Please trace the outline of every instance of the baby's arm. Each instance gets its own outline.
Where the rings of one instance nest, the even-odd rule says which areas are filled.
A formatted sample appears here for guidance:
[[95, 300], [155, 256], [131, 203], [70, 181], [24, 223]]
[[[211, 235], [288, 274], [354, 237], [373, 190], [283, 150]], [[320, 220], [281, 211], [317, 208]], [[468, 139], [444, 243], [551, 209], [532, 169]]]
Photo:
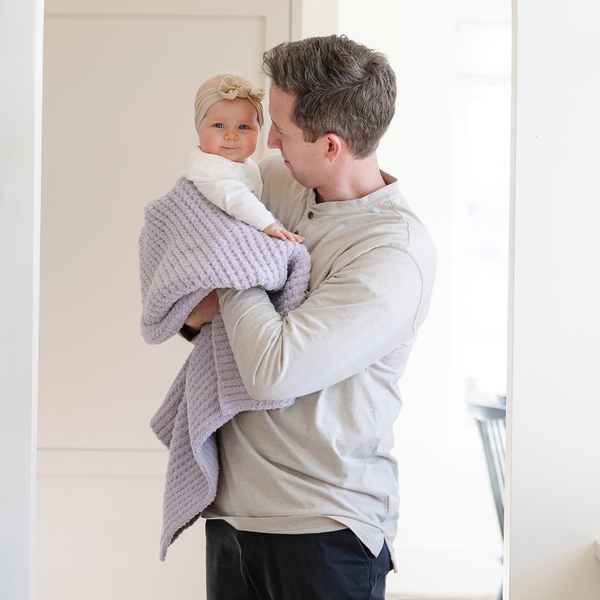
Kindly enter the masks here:
[[277, 222], [273, 222], [264, 229], [263, 232], [272, 237], [276, 237], [284, 240], [288, 240], [296, 242], [300, 242], [305, 241], [303, 237], [288, 231], [280, 224]]
[[[256, 196], [250, 190], [242, 179], [243, 175], [235, 165], [226, 159], [211, 155], [202, 154], [196, 155], [199, 159], [188, 171], [185, 175], [208, 200], [236, 219], [242, 221], [271, 236], [285, 240], [298, 241], [304, 241], [301, 237], [286, 231]], [[260, 177], [256, 168], [259, 186]]]
[[236, 219], [244, 222], [261, 231], [276, 220], [273, 216], [257, 197], [253, 194], [243, 182], [233, 178], [225, 178], [202, 181], [189, 177], [199, 191], [212, 203]]

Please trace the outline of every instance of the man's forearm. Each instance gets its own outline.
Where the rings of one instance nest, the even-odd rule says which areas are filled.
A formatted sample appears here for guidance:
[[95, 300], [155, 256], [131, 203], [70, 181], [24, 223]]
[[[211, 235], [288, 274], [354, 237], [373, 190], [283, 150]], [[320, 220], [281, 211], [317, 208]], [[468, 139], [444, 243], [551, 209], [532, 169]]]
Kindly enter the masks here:
[[[251, 397], [262, 400], [276, 400], [304, 395], [329, 387], [366, 368], [399, 346], [413, 344], [415, 333], [414, 324], [421, 297], [421, 280], [419, 271], [411, 259], [397, 250], [380, 249], [369, 257], [363, 256], [320, 285], [301, 306], [283, 318], [276, 312], [264, 290], [257, 288], [243, 291], [219, 289], [221, 312], [231, 346], [243, 381]], [[398, 278], [390, 280], [389, 272], [398, 272]]]

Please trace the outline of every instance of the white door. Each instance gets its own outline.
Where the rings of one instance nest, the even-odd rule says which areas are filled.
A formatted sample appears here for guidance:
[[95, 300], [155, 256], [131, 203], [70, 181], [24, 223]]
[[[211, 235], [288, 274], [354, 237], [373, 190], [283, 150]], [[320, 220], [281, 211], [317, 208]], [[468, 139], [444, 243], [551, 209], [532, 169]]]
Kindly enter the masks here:
[[[196, 142], [193, 123], [194, 92], [205, 78], [223, 72], [236, 71], [260, 85], [267, 83], [258, 72], [262, 51], [288, 39], [291, 28], [290, 3], [279, 0], [230, 0], [224, 3], [205, 0], [102, 0], [47, 0], [45, 24], [42, 201], [42, 242], [38, 512], [36, 560], [36, 597], [40, 600], [155, 598], [202, 598], [204, 593], [203, 525], [199, 523], [183, 534], [171, 549], [166, 564], [158, 560], [163, 478], [167, 455], [147, 425], [190, 349], [187, 343], [177, 338], [159, 347], [146, 346], [139, 335], [140, 301], [137, 244], [145, 204], [167, 192], [185, 166], [189, 151]], [[264, 139], [257, 156], [265, 152]]]

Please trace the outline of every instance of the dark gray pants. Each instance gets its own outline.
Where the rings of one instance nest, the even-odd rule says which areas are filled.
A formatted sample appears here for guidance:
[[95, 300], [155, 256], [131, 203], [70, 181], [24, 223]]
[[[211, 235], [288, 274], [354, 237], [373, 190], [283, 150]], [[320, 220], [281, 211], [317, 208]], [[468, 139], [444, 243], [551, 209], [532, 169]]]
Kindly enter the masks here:
[[207, 520], [206, 525], [207, 555], [207, 600], [384, 600], [386, 575], [392, 567], [388, 551], [385, 544], [378, 557], [374, 557], [350, 529], [314, 534], [270, 534], [239, 531], [222, 520]]

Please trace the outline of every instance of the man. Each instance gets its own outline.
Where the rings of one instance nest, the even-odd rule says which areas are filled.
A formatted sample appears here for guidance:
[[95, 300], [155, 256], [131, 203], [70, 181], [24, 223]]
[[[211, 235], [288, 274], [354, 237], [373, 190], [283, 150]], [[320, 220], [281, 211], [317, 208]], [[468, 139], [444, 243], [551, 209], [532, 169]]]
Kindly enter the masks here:
[[396, 386], [428, 309], [435, 270], [435, 251], [426, 230], [402, 198], [396, 180], [379, 170], [375, 150], [393, 115], [396, 95], [395, 76], [385, 57], [341, 35], [281, 44], [263, 55], [263, 70], [271, 78], [269, 147], [280, 149], [281, 157], [263, 160], [264, 203], [287, 229], [303, 236], [313, 264], [306, 302], [281, 319], [262, 289], [219, 290], [206, 298], [191, 314], [186, 325], [196, 332], [220, 308], [240, 374], [251, 397], [265, 401], [297, 397], [289, 408], [241, 413], [218, 431], [221, 469], [216, 500], [202, 513], [207, 520], [207, 583], [209, 599], [291, 600], [384, 598], [385, 576], [393, 565], [392, 551], [398, 512], [397, 463], [391, 454], [393, 425], [402, 403]]

